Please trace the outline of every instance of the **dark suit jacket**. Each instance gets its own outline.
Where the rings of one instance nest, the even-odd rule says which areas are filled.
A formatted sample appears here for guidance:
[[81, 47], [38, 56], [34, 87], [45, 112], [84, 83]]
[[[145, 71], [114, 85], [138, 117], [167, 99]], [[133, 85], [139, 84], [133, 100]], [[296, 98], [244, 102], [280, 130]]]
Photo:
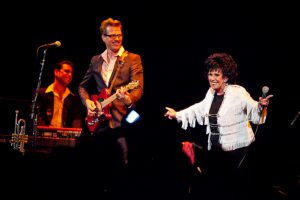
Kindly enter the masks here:
[[[129, 91], [132, 102], [134, 107], [141, 98], [143, 94], [143, 90], [144, 80], [142, 63], [141, 58], [138, 54], [128, 52], [128, 55], [122, 63], [119, 56], [117, 60], [115, 66], [109, 82], [109, 87], [111, 84], [114, 76], [116, 75], [115, 81], [111, 87], [111, 94], [115, 93], [117, 89], [128, 84], [133, 81], [138, 81], [139, 85], [133, 89]], [[103, 59], [100, 54], [92, 57], [89, 67], [80, 84], [79, 85], [79, 94], [84, 105], [87, 98], [90, 99], [93, 93], [99, 94], [104, 89], [108, 88], [105, 83], [101, 75]], [[112, 104], [109, 110], [112, 118], [109, 122], [109, 127], [112, 128], [120, 127], [123, 117], [127, 114], [128, 108], [121, 100], [115, 99]], [[121, 68], [117, 71], [117, 68]]]

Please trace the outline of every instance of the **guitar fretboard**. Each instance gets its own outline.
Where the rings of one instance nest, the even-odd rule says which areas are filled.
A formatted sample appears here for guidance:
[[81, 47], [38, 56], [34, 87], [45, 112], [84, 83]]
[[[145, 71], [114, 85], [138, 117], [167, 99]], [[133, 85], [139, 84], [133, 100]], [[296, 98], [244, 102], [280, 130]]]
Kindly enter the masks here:
[[105, 107], [117, 98], [117, 97], [116, 93], [112, 95], [107, 98], [101, 102], [100, 102], [103, 109]]

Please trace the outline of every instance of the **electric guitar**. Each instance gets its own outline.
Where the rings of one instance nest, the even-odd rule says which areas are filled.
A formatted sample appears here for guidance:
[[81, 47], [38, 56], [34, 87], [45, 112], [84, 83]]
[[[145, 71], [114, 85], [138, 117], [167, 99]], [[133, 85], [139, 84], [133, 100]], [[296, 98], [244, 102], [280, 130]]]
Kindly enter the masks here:
[[[99, 95], [91, 95], [91, 99], [96, 103], [97, 100], [101, 105], [102, 109], [102, 112], [99, 113], [94, 116], [90, 116], [88, 115], [86, 116], [86, 120], [87, 128], [90, 130], [88, 131], [94, 132], [95, 128], [99, 126], [102, 123], [112, 118], [111, 114], [109, 112], [109, 108], [110, 108], [113, 101], [117, 98], [117, 94], [115, 92], [114, 94], [109, 96], [106, 89], [103, 89]], [[139, 84], [139, 82], [137, 81], [132, 81], [124, 87], [125, 91], [127, 91], [136, 88]]]

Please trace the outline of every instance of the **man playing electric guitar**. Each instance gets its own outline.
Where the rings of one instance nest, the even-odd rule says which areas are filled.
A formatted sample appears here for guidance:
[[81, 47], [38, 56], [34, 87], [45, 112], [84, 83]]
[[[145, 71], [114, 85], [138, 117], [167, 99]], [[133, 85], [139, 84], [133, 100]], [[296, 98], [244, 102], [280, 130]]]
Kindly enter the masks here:
[[[131, 90], [138, 86], [138, 81], [136, 81], [130, 83], [124, 87], [119, 88], [116, 93], [110, 96], [109, 97], [109, 93], [107, 89], [103, 89], [99, 95], [92, 95], [91, 98], [94, 102], [96, 106], [94, 110], [92, 115], [88, 113], [87, 114], [86, 120], [87, 124], [87, 128], [93, 133], [97, 127], [111, 119], [112, 117], [109, 110], [112, 105], [112, 103], [115, 99], [119, 99], [126, 98], [124, 93], [127, 93], [127, 97], [129, 95], [128, 90]], [[128, 103], [125, 105], [129, 105], [132, 103]], [[132, 102], [129, 99], [128, 102]]]
[[[91, 167], [98, 172], [103, 172], [103, 177], [99, 177], [99, 180], [104, 180], [112, 169], [117, 169], [128, 164], [128, 148], [126, 138], [126, 131], [123, 129], [127, 126], [122, 126], [123, 119], [127, 114], [130, 109], [134, 108], [141, 98], [143, 94], [143, 86], [144, 82], [142, 61], [140, 55], [126, 51], [122, 45], [123, 37], [121, 21], [109, 18], [101, 22], [100, 29], [101, 39], [105, 43], [106, 49], [101, 54], [93, 56], [91, 60], [88, 68], [79, 86], [79, 94], [83, 103], [87, 109], [87, 118], [91, 118], [100, 116], [105, 109], [97, 99], [96, 101], [92, 98], [92, 94], [99, 94], [104, 90], [108, 90], [109, 94], [115, 94], [115, 98], [108, 107], [109, 115], [109, 119], [104, 123], [100, 123], [86, 134], [83, 131], [82, 135], [90, 135], [87, 140], [87, 151], [83, 151], [89, 155], [82, 156], [85, 158], [90, 157], [99, 159], [101, 160], [91, 159], [91, 162], [96, 161], [87, 165], [86, 171], [91, 171]], [[138, 81], [138, 86], [128, 91], [125, 86], [130, 83]], [[94, 190], [99, 192], [98, 184]], [[125, 182], [121, 180], [114, 183], [121, 182]], [[95, 153], [95, 157], [90, 155]], [[91, 174], [94, 179], [95, 174]], [[84, 142], [83, 148], [86, 146]], [[86, 188], [90, 191], [90, 188]], [[111, 173], [116, 174], [116, 172]]]

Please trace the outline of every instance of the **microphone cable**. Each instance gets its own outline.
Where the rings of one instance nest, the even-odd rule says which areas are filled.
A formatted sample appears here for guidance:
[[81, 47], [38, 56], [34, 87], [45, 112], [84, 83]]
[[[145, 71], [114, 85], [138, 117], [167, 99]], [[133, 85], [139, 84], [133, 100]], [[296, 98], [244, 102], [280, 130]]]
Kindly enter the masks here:
[[[246, 148], [243, 156], [239, 163], [237, 168], [240, 168], [243, 162], [244, 161], [247, 154], [251, 145], [254, 141], [255, 140], [259, 125], [261, 124], [259, 123], [256, 125], [256, 129], [255, 129], [253, 138], [251, 142]], [[260, 115], [259, 120], [259, 122], [260, 122], [265, 111], [265, 110], [264, 106], [263, 108]]]

